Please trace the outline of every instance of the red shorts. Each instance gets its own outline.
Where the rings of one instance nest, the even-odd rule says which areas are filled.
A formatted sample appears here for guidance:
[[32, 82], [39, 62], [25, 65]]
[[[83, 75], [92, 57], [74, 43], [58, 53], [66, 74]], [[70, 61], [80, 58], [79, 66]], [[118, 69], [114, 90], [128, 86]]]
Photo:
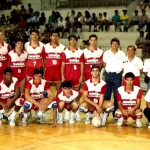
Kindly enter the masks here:
[[19, 82], [20, 82], [26, 78], [26, 70], [25, 69], [21, 70], [23, 69], [13, 69], [12, 67], [13, 71], [13, 76], [17, 78]]
[[73, 86], [74, 87], [78, 87], [80, 85], [79, 80], [79, 79], [75, 80], [69, 80], [72, 82]]
[[34, 70], [36, 68], [44, 68], [42, 66], [40, 67], [33, 67], [27, 66], [26, 76], [33, 78], [34, 74], [33, 76]]
[[61, 82], [61, 68], [59, 67], [49, 67], [45, 69], [44, 78], [47, 82], [53, 82], [58, 83], [56, 82]]
[[[140, 88], [140, 84], [139, 77], [135, 77], [133, 84], [135, 86], [139, 86]], [[123, 78], [122, 83], [122, 84], [124, 87], [126, 83], [125, 82], [125, 78]]]
[[[95, 106], [92, 106], [89, 110], [89, 112], [94, 113], [94, 111], [98, 111], [97, 110]], [[95, 98], [92, 99], [90, 100], [97, 104], [99, 104], [99, 100], [97, 99], [93, 99]]]
[[[6, 99], [1, 99], [0, 101], [4, 103], [5, 104], [6, 104], [8, 100]], [[13, 106], [14, 108], [15, 103], [11, 105], [10, 108], [10, 110]], [[0, 104], [0, 110], [4, 109], [3, 108]]]
[[[68, 110], [69, 111], [71, 111], [71, 107], [69, 107], [69, 104], [71, 103], [67, 103], [65, 102], [64, 108]], [[56, 101], [57, 103], [58, 108], [59, 106], [59, 102], [61, 101]]]
[[86, 81], [91, 78], [91, 72], [89, 73], [85, 73], [84, 76], [84, 81]]

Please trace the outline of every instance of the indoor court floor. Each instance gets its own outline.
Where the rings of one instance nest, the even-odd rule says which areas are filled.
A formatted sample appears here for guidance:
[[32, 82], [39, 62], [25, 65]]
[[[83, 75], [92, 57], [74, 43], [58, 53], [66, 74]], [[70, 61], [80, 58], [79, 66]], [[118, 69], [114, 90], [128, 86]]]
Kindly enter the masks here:
[[[47, 120], [47, 124], [39, 124], [34, 117], [34, 112], [33, 117], [29, 120], [29, 124], [25, 127], [20, 126], [20, 119], [16, 116], [17, 121], [17, 125], [14, 127], [8, 126], [8, 122], [4, 122], [0, 127], [0, 150], [150, 150], [150, 129], [147, 128], [146, 123], [146, 118], [143, 116], [142, 122], [144, 127], [140, 128], [136, 128], [135, 122], [130, 119], [121, 127], [116, 125], [112, 118], [110, 113], [106, 126], [98, 128], [92, 126], [91, 124], [87, 125], [84, 124], [85, 115], [81, 114], [82, 118], [82, 122], [77, 122], [71, 126], [68, 122], [60, 125], [56, 128], [51, 128], [50, 123], [52, 123], [51, 116], [50, 114], [50, 119]], [[145, 107], [145, 102], [143, 98], [141, 108], [144, 109]], [[50, 113], [51, 115], [51, 110]]]

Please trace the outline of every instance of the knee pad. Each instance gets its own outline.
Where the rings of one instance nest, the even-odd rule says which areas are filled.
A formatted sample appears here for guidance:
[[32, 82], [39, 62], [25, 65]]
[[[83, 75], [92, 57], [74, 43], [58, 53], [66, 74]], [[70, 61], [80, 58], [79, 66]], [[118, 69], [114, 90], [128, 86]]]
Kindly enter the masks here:
[[23, 106], [25, 101], [25, 99], [23, 98], [18, 98], [15, 102], [16, 105], [19, 106]]
[[143, 118], [142, 117], [142, 112], [140, 112], [136, 114], [136, 118], [139, 119]]
[[32, 107], [32, 103], [31, 103], [27, 101], [26, 100], [23, 106], [25, 109], [30, 110]]
[[114, 106], [108, 108], [107, 107], [106, 112], [114, 112], [115, 108]]
[[81, 106], [79, 107], [79, 111], [83, 113], [87, 113], [88, 111], [88, 109]]
[[57, 103], [58, 102], [55, 101], [51, 102], [48, 106], [48, 108], [57, 108]]
[[46, 98], [48, 97], [48, 92], [46, 91], [43, 92], [43, 97]]
[[115, 116], [118, 120], [119, 119], [122, 117], [122, 113], [120, 112], [115, 112]]

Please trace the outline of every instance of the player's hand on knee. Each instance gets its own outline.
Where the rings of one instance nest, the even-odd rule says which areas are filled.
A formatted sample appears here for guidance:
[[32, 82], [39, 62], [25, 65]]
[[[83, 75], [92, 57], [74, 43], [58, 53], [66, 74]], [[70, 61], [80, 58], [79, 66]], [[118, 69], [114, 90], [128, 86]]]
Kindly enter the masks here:
[[98, 113], [101, 113], [102, 111], [101, 107], [97, 104], [95, 106], [97, 110]]
[[43, 106], [39, 104], [38, 107], [39, 107], [39, 111], [45, 112], [44, 111], [44, 110]]
[[9, 111], [9, 107], [5, 104], [2, 104], [2, 106], [6, 113], [7, 112]]
[[127, 118], [128, 114], [128, 111], [124, 109], [122, 110], [123, 116], [126, 116]]

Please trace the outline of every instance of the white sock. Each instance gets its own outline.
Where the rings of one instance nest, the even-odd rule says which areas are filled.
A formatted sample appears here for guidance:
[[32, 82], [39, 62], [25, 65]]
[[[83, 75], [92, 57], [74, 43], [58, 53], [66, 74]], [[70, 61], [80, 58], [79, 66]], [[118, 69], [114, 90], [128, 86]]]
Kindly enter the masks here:
[[24, 113], [24, 117], [27, 121], [27, 113]]
[[71, 111], [70, 116], [72, 119], [74, 116], [74, 112]]
[[11, 118], [15, 118], [15, 116], [17, 112], [14, 110], [13, 111], [11, 115]]

